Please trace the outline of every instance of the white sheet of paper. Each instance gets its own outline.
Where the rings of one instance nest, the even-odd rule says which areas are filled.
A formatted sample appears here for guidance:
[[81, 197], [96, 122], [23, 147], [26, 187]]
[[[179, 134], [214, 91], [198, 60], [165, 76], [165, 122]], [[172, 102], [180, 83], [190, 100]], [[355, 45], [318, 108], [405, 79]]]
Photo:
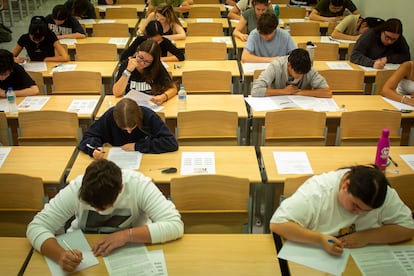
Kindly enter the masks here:
[[204, 23], [202, 22], [206, 23], [210, 23], [214, 22], [213, 19], [214, 18], [197, 18], [196, 21], [198, 23]]
[[101, 10], [101, 9], [106, 11], [106, 9], [111, 8], [121, 8], [121, 6], [111, 5], [97, 5], [96, 7]]
[[181, 159], [181, 175], [205, 174], [216, 174], [215, 163], [215, 152], [182, 152]]
[[98, 100], [94, 100], [92, 99], [90, 100], [73, 100], [67, 110], [69, 112], [75, 112], [78, 114], [92, 114], [95, 109], [98, 102]]
[[142, 157], [142, 153], [141, 153], [137, 151], [126, 151], [121, 148], [110, 148], [109, 151], [108, 156], [108, 160], [112, 161], [116, 164], [121, 168], [124, 169], [128, 169], [135, 170], [139, 169]]
[[394, 70], [398, 69], [399, 65], [400, 64], [395, 64], [387, 63], [384, 68], [385, 69], [376, 69], [372, 67], [368, 67], [360, 65], [357, 66], [361, 67], [364, 71], [373, 71], [390, 70]]
[[309, 245], [286, 241], [278, 254], [279, 258], [294, 262], [300, 264], [322, 271], [336, 275], [341, 275], [345, 268], [350, 254], [349, 249], [344, 249], [342, 256], [335, 256], [331, 255], [321, 248]]
[[289, 22], [304, 22], [307, 21], [303, 18], [304, 19], [298, 18], [291, 18], [290, 17]]
[[414, 169], [414, 154], [400, 154], [400, 156], [407, 164], [413, 171]]
[[0, 111], [7, 112], [9, 111], [8, 104], [8, 103], [7, 99], [0, 99]]
[[96, 21], [93, 19], [81, 19], [79, 20], [78, 20], [80, 24], [86, 24], [84, 25], [92, 24], [96, 24]]
[[231, 38], [229, 37], [212, 37], [212, 42], [221, 43], [232, 44]]
[[[87, 268], [98, 264], [99, 262], [97, 258], [93, 254], [90, 246], [81, 230], [78, 230], [71, 232], [55, 237], [58, 242], [64, 249], [69, 250], [62, 240], [64, 240], [73, 249], [77, 249], [81, 251], [83, 256], [83, 260], [75, 270], [75, 272], [83, 270]], [[55, 276], [66, 275], [70, 274], [61, 269], [59, 265], [55, 262], [47, 257], [45, 257], [47, 263], [51, 272]]]
[[322, 111], [334, 112], [339, 110], [338, 106], [333, 98], [320, 98], [307, 96], [303, 96], [297, 95], [299, 96], [288, 96], [288, 98], [292, 101], [298, 106], [303, 109], [312, 109], [312, 110], [321, 112]]
[[156, 275], [156, 270], [153, 265], [148, 255], [148, 251], [144, 245], [138, 245], [129, 245], [122, 247], [103, 258], [108, 271], [109, 275], [124, 275], [145, 276], [149, 276]]
[[365, 275], [414, 275], [414, 246], [397, 246], [381, 245], [379, 246], [371, 245], [366, 247], [351, 249], [351, 254], [360, 271]]
[[12, 148], [8, 147], [0, 147], [0, 168], [1, 168], [3, 164], [10, 152]]
[[156, 271], [156, 276], [168, 276], [167, 268], [163, 251], [161, 248], [160, 250], [156, 250], [148, 251], [148, 255]]
[[275, 160], [276, 168], [279, 174], [314, 174], [308, 158], [306, 152], [273, 152], [274, 160]]
[[98, 24], [115, 23], [116, 21], [117, 20], [109, 19], [102, 19], [98, 21]]
[[53, 68], [51, 72], [54, 73], [52, 72], [57, 72], [74, 71], [76, 69], [77, 65], [78, 64], [59, 64], [57, 65]]
[[414, 106], [406, 105], [408, 104], [401, 103], [397, 101], [395, 101], [385, 97], [382, 97], [383, 99], [393, 106], [398, 110], [406, 109], [407, 110], [414, 110]]
[[77, 44], [77, 40], [73, 38], [63, 38], [65, 39], [61, 39], [59, 40], [61, 44], [74, 45], [75, 45], [76, 42]]
[[158, 105], [152, 102], [151, 99], [153, 96], [145, 93], [134, 90], [130, 90], [124, 97], [125, 98], [129, 98], [135, 101], [140, 106], [144, 106], [149, 108], [156, 112], [160, 111], [160, 110], [164, 109], [164, 106], [160, 105]]
[[22, 66], [24, 67], [26, 71], [39, 72], [47, 71], [47, 67], [45, 62], [28, 62], [30, 63], [26, 63]]
[[50, 98], [49, 96], [26, 96], [24, 100], [18, 105], [18, 109], [21, 110], [30, 110], [32, 111], [41, 110], [46, 103], [47, 103]]
[[114, 38], [110, 38], [108, 42], [108, 43], [113, 44], [119, 45], [123, 46], [126, 45], [129, 39], [130, 38], [125, 37], [121, 38], [116, 37]]
[[326, 63], [330, 69], [343, 70], [354, 70], [347, 62], [335, 61], [327, 61]]
[[267, 68], [269, 64], [270, 63], [242, 63], [243, 72], [246, 73], [254, 73], [255, 70], [263, 70]]
[[344, 43], [353, 44], [357, 41], [349, 40], [337, 39], [333, 38], [330, 36], [321, 36], [321, 40], [320, 40], [321, 42], [330, 43], [337, 43], [335, 44]]
[[259, 112], [260, 111], [276, 110], [279, 108], [278, 107], [274, 101], [272, 101], [271, 97], [245, 97], [245, 101], [249, 104], [250, 107]]

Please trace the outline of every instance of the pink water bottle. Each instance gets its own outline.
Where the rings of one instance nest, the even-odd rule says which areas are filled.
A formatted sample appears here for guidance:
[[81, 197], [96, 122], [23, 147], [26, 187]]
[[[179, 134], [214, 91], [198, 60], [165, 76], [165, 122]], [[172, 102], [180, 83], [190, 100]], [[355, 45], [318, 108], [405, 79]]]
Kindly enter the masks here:
[[378, 142], [377, 147], [375, 162], [375, 164], [380, 170], [385, 171], [387, 165], [389, 152], [390, 145], [389, 136], [389, 129], [383, 129], [382, 131], [382, 135]]

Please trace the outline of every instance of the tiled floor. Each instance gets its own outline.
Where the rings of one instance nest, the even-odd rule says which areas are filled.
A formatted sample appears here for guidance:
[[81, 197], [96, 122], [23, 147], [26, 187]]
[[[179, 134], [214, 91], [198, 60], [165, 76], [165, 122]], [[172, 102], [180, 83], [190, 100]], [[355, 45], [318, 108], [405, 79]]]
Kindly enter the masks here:
[[[25, 17], [21, 21], [18, 14], [17, 8], [14, 14], [14, 26], [10, 28], [13, 30], [12, 36], [12, 41], [10, 42], [0, 43], [0, 48], [12, 51], [21, 35], [28, 32], [29, 23], [31, 18], [36, 15], [40, 15], [45, 16], [51, 13], [54, 6], [58, 4], [63, 4], [66, 0], [43, 0], [41, 6], [34, 10], [33, 9], [33, 3], [29, 1], [30, 3], [31, 13], [28, 15], [24, 12]], [[6, 19], [5, 25], [8, 26], [10, 25], [9, 20], [7, 13], [5, 13], [5, 21]], [[23, 5], [25, 1], [21, 1]], [[25, 11], [25, 7], [23, 7], [23, 11]]]

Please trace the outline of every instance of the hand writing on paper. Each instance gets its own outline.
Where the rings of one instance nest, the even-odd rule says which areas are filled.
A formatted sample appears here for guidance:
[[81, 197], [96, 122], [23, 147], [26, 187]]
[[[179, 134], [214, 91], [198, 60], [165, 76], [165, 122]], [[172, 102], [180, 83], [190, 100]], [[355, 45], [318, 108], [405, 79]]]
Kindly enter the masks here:
[[383, 69], [385, 66], [387, 62], [387, 58], [385, 57], [381, 58], [380, 58], [376, 60], [375, 61], [373, 67], [373, 68], [378, 69]]
[[72, 250], [74, 251], [68, 250], [63, 251], [59, 258], [58, 262], [60, 266], [64, 271], [71, 272], [75, 270], [81, 262], [83, 258], [82, 253], [82, 252], [76, 249]]
[[110, 254], [114, 249], [121, 247], [126, 244], [129, 240], [129, 236], [128, 231], [120, 231], [112, 233], [106, 236], [95, 245], [92, 249], [93, 254], [96, 256], [106, 256]]
[[327, 236], [323, 235], [321, 241], [321, 245], [324, 250], [329, 253], [333, 255], [338, 256], [342, 255], [343, 251], [343, 246], [341, 243], [341, 241], [336, 238], [332, 236]]
[[366, 246], [368, 243], [364, 240], [367, 240], [363, 238], [361, 233], [356, 232], [342, 237], [340, 238], [339, 239], [344, 247], [349, 248], [357, 248]]
[[104, 151], [103, 147], [99, 147], [97, 148], [93, 151], [93, 155], [94, 159], [100, 159], [104, 158], [105, 151]]
[[123, 144], [125, 145], [121, 146], [122, 149], [126, 151], [134, 151], [135, 149], [135, 143], [129, 143], [127, 144]]

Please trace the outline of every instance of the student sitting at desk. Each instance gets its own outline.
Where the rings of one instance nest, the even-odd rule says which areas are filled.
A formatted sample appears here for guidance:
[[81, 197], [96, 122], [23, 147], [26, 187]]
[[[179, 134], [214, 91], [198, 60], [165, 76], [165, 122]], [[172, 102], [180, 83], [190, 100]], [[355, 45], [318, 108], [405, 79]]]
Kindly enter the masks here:
[[79, 20], [80, 19], [93, 19], [97, 18], [97, 15], [96, 15], [94, 6], [88, 1], [90, 0], [67, 0], [64, 4], [69, 11], [70, 9], [70, 11], [72, 15], [73, 16]]
[[414, 232], [414, 223], [410, 209], [403, 203], [394, 189], [390, 187], [388, 181], [382, 172], [375, 167], [359, 165], [334, 171], [311, 177], [291, 196], [284, 200], [274, 214], [270, 222], [270, 230], [287, 239], [295, 242], [318, 245], [331, 255], [341, 255], [344, 248], [353, 248], [362, 247], [371, 244], [387, 244], [412, 239]]
[[28, 96], [35, 95], [39, 93], [39, 89], [35, 82], [31, 78], [22, 66], [14, 62], [14, 58], [12, 53], [4, 49], [0, 49], [0, 98], [6, 98], [6, 90], [10, 87], [12, 87], [17, 97], [18, 96]]
[[149, 178], [136, 171], [122, 170], [114, 163], [104, 159], [93, 161], [88, 167], [84, 175], [79, 176], [57, 194], [35, 217], [28, 227], [27, 236], [34, 248], [57, 263], [65, 271], [70, 272], [75, 270], [82, 260], [82, 252], [76, 249], [70, 250], [59, 245], [55, 238], [55, 233], [64, 226], [71, 217], [75, 216], [68, 231], [79, 229], [88, 233], [109, 233], [93, 246], [92, 250], [95, 256], [107, 256], [114, 250], [129, 243], [162, 243], [180, 238], [183, 234], [183, 223], [177, 210], [172, 202], [165, 197]]
[[401, 64], [400, 66], [386, 82], [382, 88], [381, 95], [395, 101], [414, 106], [414, 61], [408, 61]]
[[303, 49], [299, 48], [292, 51], [290, 55], [282, 57], [270, 63], [268, 67], [261, 73], [258, 79], [253, 82], [252, 91], [252, 96], [258, 97], [284, 95], [297, 95], [319, 97], [332, 97], [332, 93], [325, 79], [315, 70], [311, 66], [311, 61], [308, 52]]
[[241, 16], [241, 13], [248, 9], [252, 8], [252, 1], [250, 0], [239, 0], [228, 13], [228, 15], [227, 15], [229, 19], [238, 20], [240, 20]]
[[248, 39], [241, 56], [242, 62], [263, 63], [267, 63], [279, 58], [281, 56], [287, 55], [293, 50], [297, 48], [297, 47], [292, 38], [288, 32], [278, 27], [278, 20], [275, 14], [269, 13], [265, 13], [258, 19], [257, 28], [251, 32]]
[[351, 54], [350, 61], [363, 66], [372, 67], [376, 69], [383, 69], [386, 63], [390, 63], [399, 64], [404, 62], [410, 60], [410, 49], [403, 35], [402, 23], [399, 19], [391, 18], [376, 28], [368, 30], [358, 39]]
[[63, 5], [56, 5], [53, 9], [51, 14], [46, 17], [46, 21], [50, 30], [52, 30], [58, 38], [58, 39], [71, 38], [77, 39], [86, 38], [85, 32], [79, 22], [75, 17], [71, 16], [69, 10]]
[[108, 110], [96, 121], [91, 125], [83, 136], [83, 138], [78, 147], [82, 151], [96, 159], [100, 159], [104, 157], [104, 151], [102, 147], [106, 142], [114, 146], [118, 146], [127, 151], [138, 151], [142, 153], [160, 153], [176, 151], [178, 148], [178, 143], [174, 135], [156, 113], [148, 108], [141, 106], [131, 99], [126, 98], [121, 100], [113, 107]]
[[192, 0], [151, 0], [146, 2], [148, 5], [146, 11], [146, 17], [147, 17], [152, 13], [153, 13], [158, 6], [165, 3], [172, 6], [174, 11], [177, 13], [184, 13], [189, 11], [194, 3], [194, 1]]
[[[166, 62], [169, 61], [183, 61], [185, 57], [183, 52], [174, 45], [169, 39], [162, 36], [163, 31], [161, 23], [157, 20], [153, 20], [148, 23], [145, 29], [145, 34], [147, 35], [137, 36], [136, 38], [130, 45], [122, 54], [120, 59], [121, 61], [125, 60], [134, 55], [138, 46], [143, 42], [148, 39], [154, 40], [159, 44], [161, 52], [161, 60]], [[168, 55], [169, 52], [172, 55]]]
[[346, 9], [353, 14], [359, 14], [358, 10], [354, 3], [350, 0], [320, 0], [316, 6], [311, 12], [309, 19], [312, 20], [326, 22], [337, 22], [343, 19], [345, 14]]
[[153, 102], [159, 105], [169, 100], [177, 94], [177, 88], [175, 83], [171, 78], [164, 66], [162, 64], [160, 59], [161, 51], [158, 43], [152, 40], [146, 40], [139, 45], [136, 51], [135, 57], [131, 57], [121, 62], [114, 86], [113, 87], [113, 93], [116, 97], [120, 97], [125, 94], [126, 94], [132, 89], [149, 94], [155, 95], [152, 99]]
[[362, 18], [359, 14], [355, 15], [349, 15], [344, 18], [335, 28], [331, 35], [333, 38], [337, 39], [348, 40], [352, 40], [356, 41], [361, 35], [364, 32], [369, 28], [374, 28], [385, 22], [382, 19], [373, 17]]
[[16, 62], [23, 63], [27, 59], [23, 57], [18, 57], [24, 47], [31, 61], [45, 61], [65, 62], [69, 60], [68, 55], [64, 48], [60, 43], [56, 36], [48, 27], [44, 17], [40, 16], [34, 16], [31, 20], [28, 33], [21, 35], [15, 47], [12, 52]]
[[268, 13], [273, 13], [274, 15], [274, 10], [269, 0], [252, 0], [252, 4], [253, 8], [245, 10], [242, 14], [236, 27], [233, 32], [233, 35], [243, 41], [247, 41], [250, 33], [256, 28], [258, 20], [263, 14]]

